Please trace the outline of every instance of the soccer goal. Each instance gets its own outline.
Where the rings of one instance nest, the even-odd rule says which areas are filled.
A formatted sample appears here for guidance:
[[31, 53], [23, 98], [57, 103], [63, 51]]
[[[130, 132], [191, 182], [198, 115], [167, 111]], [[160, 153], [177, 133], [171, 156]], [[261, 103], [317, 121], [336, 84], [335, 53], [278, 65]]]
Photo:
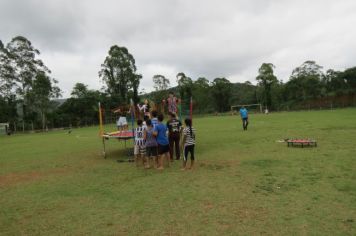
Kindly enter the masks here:
[[8, 134], [9, 130], [9, 124], [7, 123], [0, 123], [0, 135], [7, 134]]
[[231, 113], [233, 114], [238, 113], [239, 109], [242, 107], [244, 107], [249, 111], [253, 113], [263, 113], [262, 106], [261, 104], [238, 104], [240, 105], [235, 105], [231, 106]]

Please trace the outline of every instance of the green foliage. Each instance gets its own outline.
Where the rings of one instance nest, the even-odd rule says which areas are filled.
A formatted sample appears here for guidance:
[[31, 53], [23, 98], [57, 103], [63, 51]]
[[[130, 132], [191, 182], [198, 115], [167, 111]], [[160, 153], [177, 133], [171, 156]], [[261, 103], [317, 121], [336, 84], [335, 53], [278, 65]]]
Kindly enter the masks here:
[[292, 73], [290, 80], [286, 83], [286, 93], [288, 94], [288, 98], [293, 100], [300, 101], [304, 101], [308, 99], [313, 99], [318, 98], [321, 94], [321, 80], [323, 76], [323, 72], [321, 71], [322, 67], [317, 64], [313, 61], [305, 61], [301, 66], [296, 68]]
[[[8, 121], [14, 122], [19, 118], [23, 123], [30, 122], [34, 125], [40, 120], [42, 120], [42, 128], [45, 124], [44, 120], [45, 114], [51, 104], [48, 100], [60, 96], [60, 89], [55, 85], [58, 81], [48, 76], [51, 72], [39, 58], [40, 51], [34, 47], [28, 39], [22, 36], [16, 36], [5, 46], [1, 41], [0, 46], [0, 95], [2, 98], [4, 108], [0, 109], [2, 111], [6, 110], [6, 114], [0, 114], [0, 116], [5, 116]], [[37, 112], [41, 113], [40, 118]]]
[[213, 80], [212, 85], [212, 95], [214, 98], [216, 109], [217, 111], [222, 112], [229, 110], [230, 106], [230, 100], [232, 92], [232, 86], [230, 81], [225, 78], [217, 78]]
[[155, 91], [156, 92], [152, 93], [152, 100], [153, 100], [155, 104], [159, 104], [165, 99], [168, 97], [168, 91], [167, 91], [170, 85], [170, 83], [169, 79], [162, 75], [154, 75], [152, 79], [154, 79], [153, 80]]
[[138, 90], [139, 82], [142, 77], [136, 74], [136, 68], [135, 61], [134, 57], [130, 54], [127, 48], [115, 45], [110, 48], [108, 55], [105, 59], [104, 63], [101, 65], [101, 69], [99, 72], [99, 76], [103, 81], [106, 85], [108, 94], [120, 104], [129, 104], [129, 99], [128, 94], [130, 89], [133, 89], [133, 95], [135, 99], [138, 99]]
[[264, 105], [268, 108], [270, 109], [272, 106], [272, 87], [278, 82], [277, 78], [274, 74], [273, 68], [275, 68], [275, 66], [271, 63], [263, 63], [259, 69], [258, 72], [259, 73], [256, 79], [261, 87], [263, 88], [262, 98], [261, 100]]
[[193, 82], [191, 78], [186, 76], [183, 72], [181, 72], [176, 75], [178, 87], [178, 89], [180, 96], [183, 100], [183, 104], [181, 105], [188, 106], [189, 106], [190, 99], [192, 96], [192, 90]]
[[96, 124], [98, 119], [98, 102], [104, 100], [103, 96], [100, 92], [93, 90], [88, 89], [87, 85], [81, 83], [77, 83], [74, 87], [72, 91], [72, 97], [68, 99], [59, 107], [55, 117], [55, 123], [59, 124], [63, 127], [64, 126], [75, 126], [75, 127], [88, 125], [91, 124]]

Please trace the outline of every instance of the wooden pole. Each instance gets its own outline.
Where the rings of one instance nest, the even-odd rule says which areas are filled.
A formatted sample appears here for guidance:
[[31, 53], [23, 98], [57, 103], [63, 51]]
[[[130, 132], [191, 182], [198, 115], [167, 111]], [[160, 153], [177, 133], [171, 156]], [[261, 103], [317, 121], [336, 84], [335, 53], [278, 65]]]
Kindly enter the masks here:
[[100, 101], [98, 105], [99, 107], [99, 136], [102, 136], [104, 132], [103, 129], [103, 124], [102, 113]]

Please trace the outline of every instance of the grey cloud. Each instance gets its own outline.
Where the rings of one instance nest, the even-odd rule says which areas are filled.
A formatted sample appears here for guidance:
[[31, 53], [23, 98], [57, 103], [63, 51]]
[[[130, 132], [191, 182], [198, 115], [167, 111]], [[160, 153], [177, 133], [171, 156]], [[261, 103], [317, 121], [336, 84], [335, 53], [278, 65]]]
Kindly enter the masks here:
[[194, 78], [204, 76], [210, 79], [223, 76], [235, 81], [254, 80], [259, 66], [264, 62], [270, 62], [276, 64], [276, 74], [280, 79], [287, 80], [292, 70], [306, 60], [313, 59], [326, 68], [342, 69], [349, 66], [355, 66], [356, 56], [351, 52], [356, 51], [355, 39], [356, 32], [352, 30], [356, 22], [356, 2], [352, 0], [335, 1], [329, 0], [300, 1], [288, 0], [227, 0], [223, 1], [211, 0], [197, 0], [193, 1], [183, 0], [155, 0], [149, 1], [139, 0], [125, 1], [107, 0], [99, 1], [93, 0], [61, 1], [51, 0], [47, 1], [33, 0], [22, 1], [16, 0], [2, 0], [0, 4], [0, 38], [4, 41], [17, 34], [26, 35], [40, 51], [68, 96], [71, 87], [77, 81], [86, 83], [93, 88], [100, 88], [101, 85], [97, 74], [110, 46], [114, 44], [127, 47], [135, 57], [139, 72], [143, 74], [142, 88], [152, 89], [152, 76], [157, 73], [169, 75], [174, 86], [175, 82], [174, 74], [182, 71]]

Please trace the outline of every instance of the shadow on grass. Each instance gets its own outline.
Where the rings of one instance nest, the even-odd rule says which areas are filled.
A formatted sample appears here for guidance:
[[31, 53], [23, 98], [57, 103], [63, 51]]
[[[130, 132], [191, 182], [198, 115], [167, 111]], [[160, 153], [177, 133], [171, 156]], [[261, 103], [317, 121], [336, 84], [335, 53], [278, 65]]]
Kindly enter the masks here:
[[106, 152], [106, 159], [109, 160], [116, 160], [119, 162], [127, 162], [134, 157], [133, 154], [133, 149], [131, 148], [124, 148], [120, 149], [112, 150]]

